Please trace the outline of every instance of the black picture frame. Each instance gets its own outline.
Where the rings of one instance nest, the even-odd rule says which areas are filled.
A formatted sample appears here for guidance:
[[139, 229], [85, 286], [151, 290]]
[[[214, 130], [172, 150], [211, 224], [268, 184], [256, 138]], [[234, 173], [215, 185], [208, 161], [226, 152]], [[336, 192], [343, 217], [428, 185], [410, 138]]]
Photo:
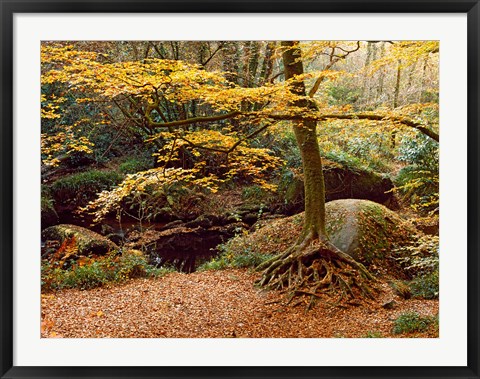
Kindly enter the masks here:
[[[480, 291], [478, 275], [480, 271], [479, 260], [479, 154], [480, 150], [479, 127], [479, 31], [480, 5], [478, 0], [421, 0], [386, 1], [382, 0], [354, 1], [350, 0], [302, 0], [294, 2], [283, 0], [234, 0], [229, 2], [218, 0], [145, 0], [141, 1], [123, 0], [109, 0], [95, 1], [91, 0], [61, 1], [54, 0], [24, 1], [1, 0], [1, 83], [0, 174], [2, 186], [0, 193], [1, 216], [0, 223], [0, 267], [1, 271], [0, 290], [1, 301], [0, 324], [0, 378], [44, 378], [48, 377], [103, 378], [127, 377], [132, 378], [195, 378], [199, 377], [264, 378], [276, 377], [283, 378], [341, 378], [377, 378], [381, 377], [412, 378], [479, 378], [479, 298]], [[468, 32], [468, 253], [468, 341], [467, 366], [463, 367], [19, 367], [13, 365], [13, 250], [13, 221], [14, 217], [13, 200], [14, 191], [13, 184], [14, 167], [13, 153], [13, 16], [17, 13], [75, 13], [79, 12], [126, 13], [165, 13], [176, 12], [203, 13], [232, 12], [279, 13], [441, 13], [446, 12], [467, 14]]]

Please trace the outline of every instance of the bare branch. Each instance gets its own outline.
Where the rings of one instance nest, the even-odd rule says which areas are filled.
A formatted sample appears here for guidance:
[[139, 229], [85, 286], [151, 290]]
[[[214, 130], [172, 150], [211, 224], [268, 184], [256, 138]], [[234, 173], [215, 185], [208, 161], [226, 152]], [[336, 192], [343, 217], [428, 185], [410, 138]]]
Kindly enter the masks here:
[[[332, 53], [331, 58], [329, 64], [322, 70], [324, 71], [329, 70], [333, 65], [339, 61], [339, 60], [344, 59], [350, 54], [360, 49], [360, 41], [357, 41], [357, 45], [354, 49], [350, 50], [347, 50], [337, 46], [336, 47], [332, 49]], [[313, 86], [308, 93], [308, 96], [312, 98], [316, 93], [318, 90], [321, 83], [322, 83], [326, 76], [321, 74], [320, 75], [315, 82]], [[336, 55], [334, 54], [335, 48], [337, 48], [345, 52], [345, 54], [340, 55]], [[333, 58], [336, 57], [335, 59]]]
[[220, 42], [218, 46], [213, 52], [210, 56], [206, 61], [201, 63], [203, 65], [201, 66], [206, 66], [213, 57], [223, 48], [224, 44], [223, 42]]

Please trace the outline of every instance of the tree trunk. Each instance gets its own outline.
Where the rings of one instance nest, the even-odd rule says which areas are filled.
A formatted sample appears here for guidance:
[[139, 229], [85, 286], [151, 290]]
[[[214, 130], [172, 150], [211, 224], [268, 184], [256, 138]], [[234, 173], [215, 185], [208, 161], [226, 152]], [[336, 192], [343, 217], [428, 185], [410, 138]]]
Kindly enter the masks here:
[[[400, 89], [401, 77], [401, 61], [400, 59], [397, 63], [397, 70], [395, 87], [393, 105], [393, 109], [397, 108], [399, 104], [398, 105]], [[394, 149], [396, 145], [396, 137], [397, 133], [398, 132], [394, 131], [391, 134], [391, 140], [390, 144], [392, 149]]]
[[[376, 100], [377, 103], [382, 101], [381, 100], [383, 92], [385, 73], [385, 69], [381, 67], [379, 74], [377, 91]], [[383, 58], [385, 51], [385, 42], [382, 42], [381, 45], [380, 50], [380, 54], [379, 58]]]
[[[326, 238], [325, 223], [325, 188], [322, 164], [316, 132], [316, 121], [298, 121], [293, 123], [293, 128], [295, 135], [301, 154], [303, 166], [305, 194], [305, 216], [303, 233], [301, 238], [305, 238], [308, 235], [314, 238]], [[286, 49], [283, 54], [285, 79], [288, 80], [303, 74], [303, 64], [301, 60], [301, 52], [299, 48], [294, 46], [294, 43], [290, 41], [284, 41], [281, 46]], [[291, 90], [294, 94], [305, 97], [304, 99], [298, 101], [292, 105], [304, 108], [311, 107], [315, 107], [314, 103], [306, 98], [306, 89], [303, 81], [301, 80], [292, 83]]]

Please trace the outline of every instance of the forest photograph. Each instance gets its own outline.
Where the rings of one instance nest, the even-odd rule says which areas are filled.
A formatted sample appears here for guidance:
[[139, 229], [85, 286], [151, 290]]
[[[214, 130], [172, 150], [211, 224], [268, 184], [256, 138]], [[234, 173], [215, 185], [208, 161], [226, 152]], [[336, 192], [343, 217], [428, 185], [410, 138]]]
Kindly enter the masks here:
[[336, 41], [196, 41], [42, 41], [41, 48], [41, 320], [41, 338], [439, 338], [439, 41], [422, 40]]

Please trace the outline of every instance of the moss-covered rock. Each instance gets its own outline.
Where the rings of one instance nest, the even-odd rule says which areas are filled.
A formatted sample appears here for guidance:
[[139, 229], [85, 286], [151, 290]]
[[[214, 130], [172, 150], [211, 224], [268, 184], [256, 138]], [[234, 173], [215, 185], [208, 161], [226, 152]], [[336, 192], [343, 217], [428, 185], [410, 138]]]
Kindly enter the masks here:
[[79, 226], [66, 224], [62, 224], [48, 227], [42, 231], [42, 240], [45, 246], [53, 246], [52, 242], [56, 242], [57, 249], [52, 249], [42, 256], [53, 261], [65, 263], [68, 260], [75, 260], [82, 256], [88, 257], [105, 255], [110, 252], [118, 250], [118, 246], [107, 238], [88, 229]]
[[391, 259], [390, 254], [393, 248], [400, 245], [410, 243], [417, 238], [418, 232], [412, 224], [403, 219], [394, 212], [382, 205], [368, 200], [345, 199], [330, 202], [326, 204], [327, 214], [327, 231], [333, 244], [359, 261], [368, 265], [372, 264], [376, 260]]
[[[418, 238], [418, 231], [408, 222], [395, 213], [384, 206], [367, 200], [349, 199], [331, 201], [326, 204], [326, 226], [330, 239], [335, 246], [376, 271], [387, 272], [396, 276], [403, 277], [403, 271], [392, 254], [395, 247], [411, 243]], [[245, 235], [238, 236], [228, 242], [227, 249], [235, 254], [247, 249], [260, 254], [277, 254], [294, 244], [301, 232], [303, 223], [303, 212], [296, 215], [279, 219], [260, 222], [256, 224], [256, 231]]]
[[[354, 169], [326, 159], [323, 160], [326, 197], [326, 201], [330, 201], [350, 198], [370, 200], [391, 207], [396, 205], [392, 190], [394, 186], [392, 180], [383, 175], [370, 171], [358, 169]], [[285, 183], [281, 184], [280, 189], [283, 194], [285, 201], [284, 207], [287, 214], [292, 214], [300, 212], [304, 210], [304, 194], [303, 179], [302, 175], [295, 175], [285, 175]]]
[[50, 189], [54, 199], [58, 202], [67, 203], [65, 202], [71, 203], [77, 206], [83, 206], [91, 200], [95, 198], [97, 194], [103, 190], [107, 190], [121, 182], [124, 176], [120, 173], [115, 171], [93, 169], [87, 171], [79, 172], [62, 177], [50, 184]]

